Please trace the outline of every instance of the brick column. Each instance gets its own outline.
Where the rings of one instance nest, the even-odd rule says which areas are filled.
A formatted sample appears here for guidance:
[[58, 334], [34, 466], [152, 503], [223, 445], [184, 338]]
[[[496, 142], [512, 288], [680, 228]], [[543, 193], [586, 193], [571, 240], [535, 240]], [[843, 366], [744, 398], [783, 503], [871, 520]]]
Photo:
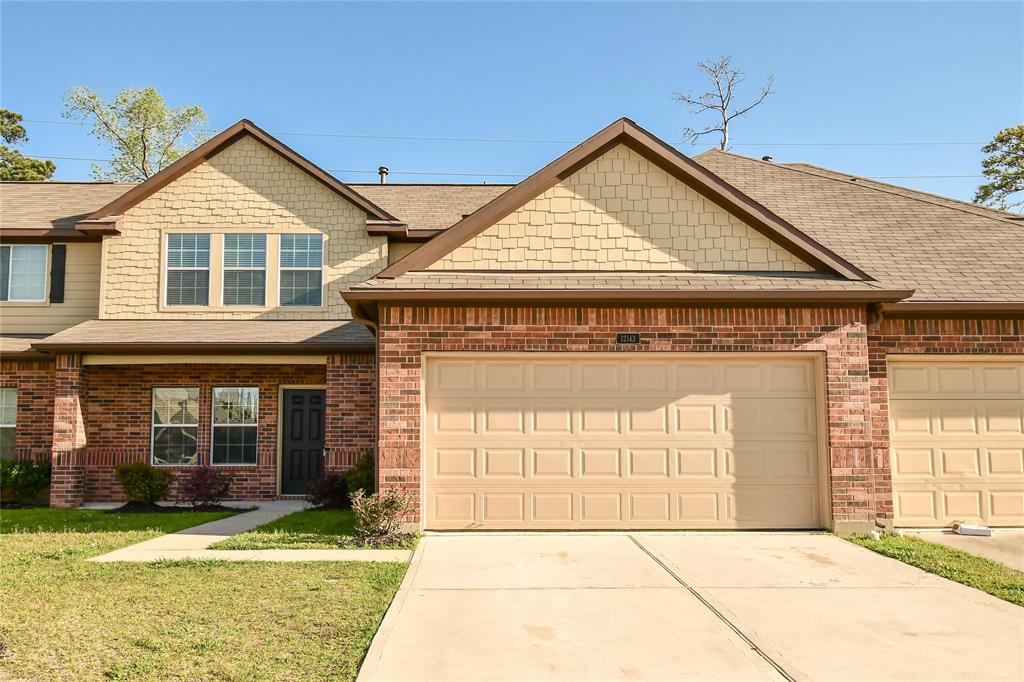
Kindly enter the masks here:
[[55, 360], [53, 440], [52, 451], [52, 474], [50, 494], [51, 507], [76, 507], [82, 504], [84, 496], [84, 470], [79, 460], [86, 443], [86, 438], [81, 395], [83, 378], [80, 354], [58, 354]]
[[375, 449], [376, 427], [376, 404], [377, 390], [375, 357], [371, 354], [337, 354], [328, 356], [326, 371], [326, 392], [325, 468], [328, 472], [348, 470], [363, 453], [373, 453]]

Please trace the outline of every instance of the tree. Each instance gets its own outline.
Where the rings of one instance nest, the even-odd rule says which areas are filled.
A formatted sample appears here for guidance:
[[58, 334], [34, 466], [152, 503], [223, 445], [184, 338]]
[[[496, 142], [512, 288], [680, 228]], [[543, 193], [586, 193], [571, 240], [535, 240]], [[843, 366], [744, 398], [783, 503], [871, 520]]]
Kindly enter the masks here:
[[1007, 211], [1016, 208], [1024, 214], [1024, 155], [1024, 124], [1002, 130], [981, 150], [988, 156], [982, 161], [983, 175], [990, 181], [979, 186], [973, 202], [998, 208]]
[[773, 94], [774, 76], [769, 74], [758, 96], [749, 104], [743, 107], [737, 107], [733, 105], [737, 87], [745, 81], [742, 70], [731, 65], [731, 57], [725, 56], [716, 61], [699, 61], [697, 67], [711, 79], [712, 85], [707, 92], [694, 96], [691, 91], [684, 93], [674, 93], [674, 97], [677, 101], [689, 105], [693, 114], [700, 115], [706, 112], [714, 112], [719, 120], [699, 130], [691, 127], [684, 128], [683, 135], [687, 141], [694, 143], [706, 135], [717, 133], [721, 135], [720, 148], [725, 151], [729, 148], [730, 134], [730, 124], [734, 118], [743, 116], [764, 102], [769, 95]]
[[23, 117], [18, 113], [5, 109], [0, 109], [0, 137], [6, 144], [0, 146], [0, 180], [9, 181], [40, 181], [49, 179], [55, 173], [56, 167], [52, 161], [32, 158], [23, 155], [18, 151], [6, 145], [17, 145], [29, 141], [25, 128], [21, 124]]
[[126, 181], [144, 181], [175, 161], [206, 139], [200, 128], [208, 122], [201, 106], [170, 107], [154, 88], [124, 89], [109, 103], [88, 88], [80, 85], [75, 87], [66, 95], [64, 117], [92, 123], [92, 135], [111, 147], [111, 158], [106, 169], [94, 164], [92, 174], [95, 179]]

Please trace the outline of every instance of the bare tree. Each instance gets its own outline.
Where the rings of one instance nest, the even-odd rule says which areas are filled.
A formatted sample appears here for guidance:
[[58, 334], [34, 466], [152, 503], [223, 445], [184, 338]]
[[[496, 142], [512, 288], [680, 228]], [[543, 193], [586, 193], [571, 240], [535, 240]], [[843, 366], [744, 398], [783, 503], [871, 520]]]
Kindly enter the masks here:
[[698, 68], [710, 78], [713, 84], [707, 92], [694, 96], [691, 91], [684, 93], [674, 92], [674, 99], [691, 107], [692, 114], [699, 115], [705, 112], [714, 112], [720, 120], [699, 130], [688, 126], [683, 130], [684, 138], [693, 144], [706, 135], [717, 133], [721, 135], [720, 149], [725, 150], [729, 148], [730, 134], [729, 127], [732, 120], [744, 115], [765, 101], [768, 96], [773, 94], [774, 76], [769, 74], [757, 98], [747, 106], [736, 107], [733, 103], [737, 87], [744, 82], [743, 71], [732, 66], [730, 56], [725, 56], [716, 61], [702, 61], [697, 64]]

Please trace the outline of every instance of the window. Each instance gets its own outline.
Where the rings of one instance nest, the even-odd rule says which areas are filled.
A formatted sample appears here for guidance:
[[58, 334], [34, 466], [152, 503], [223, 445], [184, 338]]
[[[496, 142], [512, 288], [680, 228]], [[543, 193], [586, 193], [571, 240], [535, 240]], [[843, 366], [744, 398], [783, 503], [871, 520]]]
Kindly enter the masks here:
[[213, 392], [213, 423], [211, 461], [213, 465], [256, 465], [257, 459], [258, 387], [214, 387]]
[[167, 253], [167, 274], [166, 305], [171, 306], [185, 305], [196, 306], [208, 306], [209, 300], [210, 234], [169, 234], [168, 238]]
[[280, 236], [280, 306], [320, 306], [322, 302], [322, 270], [323, 252], [322, 235], [292, 234], [285, 234]]
[[236, 305], [253, 306], [265, 306], [266, 234], [261, 234], [224, 234], [223, 273], [223, 305], [228, 306]]
[[199, 389], [195, 387], [154, 387], [152, 393], [152, 462], [157, 465], [198, 465], [198, 415]]
[[48, 247], [44, 245], [7, 245], [0, 247], [0, 301], [15, 301], [38, 302], [45, 301]]
[[14, 459], [17, 412], [17, 388], [1, 388], [0, 393], [0, 460], [9, 460]]

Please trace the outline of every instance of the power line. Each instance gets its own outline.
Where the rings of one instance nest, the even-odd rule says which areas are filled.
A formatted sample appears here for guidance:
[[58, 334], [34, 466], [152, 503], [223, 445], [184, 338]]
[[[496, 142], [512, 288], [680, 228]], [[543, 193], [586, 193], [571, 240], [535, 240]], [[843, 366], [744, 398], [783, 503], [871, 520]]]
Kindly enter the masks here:
[[[402, 175], [435, 175], [457, 177], [526, 177], [530, 173], [466, 173], [455, 171], [421, 171], [389, 170], [387, 174]], [[912, 179], [917, 180], [945, 178], [955, 178], [986, 177], [977, 173], [976, 175], [876, 175], [862, 176], [875, 180], [908, 180]], [[374, 168], [325, 168], [324, 170], [334, 173], [365, 173], [369, 175], [377, 175], [380, 171]], [[88, 157], [67, 157], [29, 156], [30, 159], [53, 159], [57, 161], [93, 161], [102, 163], [111, 160]]]
[[[402, 135], [384, 135], [352, 133], [278, 131], [271, 133], [277, 136], [296, 136], [383, 140], [446, 142], [499, 143], [546, 144], [577, 144], [579, 140], [528, 139], [518, 138], [490, 138]], [[867, 141], [865, 142], [735, 142], [732, 146], [749, 147], [782, 146], [927, 146], [950, 145], [977, 146], [987, 144], [983, 142], [959, 141]], [[59, 125], [88, 125], [83, 122], [34, 119], [22, 119], [26, 122]], [[699, 144], [679, 141], [671, 143], [675, 146], [704, 147], [711, 148], [719, 145], [714, 144]], [[202, 132], [216, 133], [221, 131], [215, 128], [197, 128]]]

